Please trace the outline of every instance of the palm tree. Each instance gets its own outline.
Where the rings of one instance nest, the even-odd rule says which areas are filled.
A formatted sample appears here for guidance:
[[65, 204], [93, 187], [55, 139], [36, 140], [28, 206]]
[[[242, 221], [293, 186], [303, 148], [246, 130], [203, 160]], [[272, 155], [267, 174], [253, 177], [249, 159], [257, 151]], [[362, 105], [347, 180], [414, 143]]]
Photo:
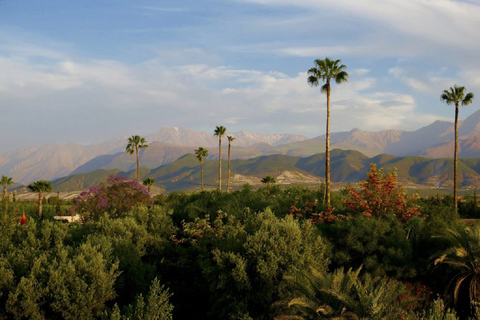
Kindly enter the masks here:
[[480, 225], [473, 224], [468, 226], [460, 225], [453, 229], [449, 229], [448, 234], [444, 237], [450, 242], [450, 246], [434, 261], [435, 265], [440, 264], [445, 264], [451, 266], [456, 270], [456, 274], [452, 279], [449, 287], [453, 288], [454, 302], [457, 303], [460, 291], [466, 287], [462, 284], [467, 284], [470, 302], [472, 308], [480, 302]]
[[275, 178], [269, 175], [261, 179], [261, 182], [267, 185], [267, 189], [269, 195], [270, 193], [270, 184], [274, 184], [276, 182]]
[[[297, 315], [288, 315], [285, 319], [299, 319], [298, 315], [305, 316], [309, 319], [375, 319], [402, 318], [407, 301], [400, 301], [400, 297], [408, 292], [406, 288], [402, 283], [388, 278], [372, 277], [368, 274], [360, 275], [361, 268], [354, 270], [350, 269], [346, 271], [342, 267], [332, 273], [324, 272], [313, 269], [309, 271], [304, 270], [295, 277], [286, 277], [286, 281], [292, 285], [295, 290], [297, 296], [287, 302], [287, 306]], [[285, 299], [281, 303], [286, 303]]]
[[39, 217], [42, 218], [42, 208], [43, 192], [48, 192], [52, 191], [53, 187], [53, 186], [50, 182], [43, 180], [39, 180], [35, 182], [33, 182], [27, 186], [28, 189], [33, 192], [38, 192], [39, 196], [39, 200], [38, 204], [39, 208], [38, 214], [39, 212]]
[[152, 185], [155, 185], [156, 179], [154, 178], [145, 178], [142, 183], [145, 186], [147, 186], [148, 193], [150, 194], [150, 190]]
[[230, 162], [231, 156], [231, 142], [235, 140], [235, 137], [231, 136], [227, 136], [228, 142], [228, 169], [227, 186], [227, 193], [229, 193], [230, 187], [230, 178], [231, 166]]
[[221, 150], [221, 139], [224, 134], [225, 136], [226, 130], [227, 129], [223, 126], [216, 126], [216, 128], [214, 131], [214, 136], [218, 136], [219, 138], [219, 191], [221, 191]]
[[458, 207], [457, 191], [458, 193], [458, 177], [457, 173], [458, 163], [458, 124], [459, 104], [461, 103], [462, 107], [468, 105], [472, 103], [474, 98], [474, 93], [469, 93], [465, 94], [465, 87], [459, 86], [455, 84], [453, 88], [451, 86], [449, 91], [445, 89], [441, 95], [441, 100], [449, 105], [454, 104], [455, 106], [454, 137], [454, 207], [456, 211]]
[[9, 185], [13, 185], [13, 179], [10, 177], [9, 177], [2, 175], [0, 182], [3, 186], [3, 199], [6, 199], [7, 197], [7, 186]]
[[128, 143], [126, 147], [126, 152], [130, 154], [136, 153], [137, 177], [137, 181], [139, 181], [139, 149], [148, 148], [148, 145], [146, 139], [137, 135], [132, 135], [134, 136], [128, 138]]
[[330, 104], [331, 80], [334, 80], [338, 84], [348, 81], [349, 75], [345, 70], [347, 66], [341, 64], [341, 60], [332, 60], [327, 57], [323, 60], [317, 59], [313, 62], [315, 66], [308, 71], [308, 83], [313, 86], [318, 86], [321, 81], [325, 81], [325, 84], [321, 86], [321, 92], [325, 92], [327, 95], [327, 107], [326, 130], [325, 164], [325, 194], [327, 207], [330, 208]]
[[197, 158], [200, 162], [201, 170], [201, 190], [204, 191], [204, 183], [203, 164], [203, 158], [208, 156], [208, 151], [206, 148], [200, 147], [199, 148], [195, 150], [195, 155], [196, 153]]

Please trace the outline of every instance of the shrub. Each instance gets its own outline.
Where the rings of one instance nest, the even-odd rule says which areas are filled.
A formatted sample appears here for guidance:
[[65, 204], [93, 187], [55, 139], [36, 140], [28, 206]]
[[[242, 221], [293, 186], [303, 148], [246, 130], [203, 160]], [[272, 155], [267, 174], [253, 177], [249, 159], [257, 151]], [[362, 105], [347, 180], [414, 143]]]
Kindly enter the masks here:
[[152, 205], [152, 200], [146, 188], [140, 184], [137, 180], [128, 180], [122, 177], [116, 176], [110, 176], [105, 184], [91, 188], [87, 191], [83, 192], [76, 200], [75, 205], [70, 209], [71, 213], [78, 213], [83, 214], [84, 220], [100, 217], [103, 213], [107, 213], [111, 216], [116, 217], [121, 216], [127, 212], [133, 207], [137, 205]]

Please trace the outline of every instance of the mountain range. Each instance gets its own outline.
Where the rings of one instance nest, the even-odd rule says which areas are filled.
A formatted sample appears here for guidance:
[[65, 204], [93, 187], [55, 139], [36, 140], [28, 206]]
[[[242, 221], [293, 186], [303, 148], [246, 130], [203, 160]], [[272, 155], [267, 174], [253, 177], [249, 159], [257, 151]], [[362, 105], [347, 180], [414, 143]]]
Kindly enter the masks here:
[[[97, 170], [118, 170], [125, 173], [135, 168], [135, 157], [124, 152], [128, 136], [124, 136], [98, 144], [84, 145], [73, 143], [62, 145], [48, 145], [32, 147], [24, 147], [0, 154], [0, 174], [12, 177], [15, 182], [25, 184], [41, 179], [50, 181], [71, 175], [83, 174]], [[365, 157], [373, 157], [384, 154], [400, 157], [413, 156], [436, 159], [453, 157], [453, 122], [437, 121], [429, 125], [414, 131], [388, 130], [372, 132], [356, 129], [346, 132], [332, 132], [331, 137], [332, 148], [358, 151]], [[141, 166], [149, 170], [172, 163], [186, 154], [191, 154], [200, 146], [208, 148], [210, 160], [218, 159], [218, 138], [211, 134], [174, 127], [161, 129], [145, 136], [150, 148], [142, 149], [140, 158]], [[306, 158], [324, 152], [325, 139], [324, 135], [311, 139], [300, 135], [290, 134], [279, 134], [271, 135], [245, 131], [226, 133], [236, 138], [232, 143], [232, 159], [243, 160], [272, 155], [285, 155], [293, 157]], [[463, 158], [473, 158], [480, 157], [480, 109], [459, 123], [459, 141], [460, 149], [459, 156]], [[224, 137], [222, 158], [226, 158], [227, 139]]]
[[[387, 171], [396, 170], [400, 182], [411, 187], [418, 185], [427, 185], [438, 188], [450, 188], [453, 184], [453, 159], [433, 159], [417, 156], [411, 156], [399, 157], [385, 154], [369, 157], [357, 151], [349, 150], [333, 149], [331, 153], [331, 160], [332, 182], [338, 182], [351, 183], [364, 180], [372, 162]], [[260, 185], [261, 178], [267, 175], [273, 176], [277, 183], [285, 185], [317, 185], [322, 182], [325, 168], [325, 155], [324, 153], [305, 157], [291, 156], [279, 154], [255, 157], [250, 159], [236, 159], [231, 161], [231, 184], [234, 189], [241, 187], [245, 183], [252, 185]], [[199, 190], [201, 179], [199, 162], [194, 154], [187, 154], [170, 163], [151, 169], [143, 167], [140, 172], [141, 179], [148, 177], [156, 179], [156, 186], [167, 192], [178, 190]], [[97, 185], [113, 174], [129, 178], [135, 178], [136, 170], [122, 171], [118, 169], [101, 169], [90, 172], [71, 175], [53, 181], [55, 191], [69, 191], [82, 190]], [[480, 185], [480, 157], [459, 160], [459, 187], [468, 187]], [[210, 189], [218, 188], [218, 160], [204, 160], [204, 174], [205, 186]], [[223, 160], [223, 167], [227, 168], [227, 160]], [[226, 183], [226, 175], [224, 175], [223, 183], [224, 187]]]

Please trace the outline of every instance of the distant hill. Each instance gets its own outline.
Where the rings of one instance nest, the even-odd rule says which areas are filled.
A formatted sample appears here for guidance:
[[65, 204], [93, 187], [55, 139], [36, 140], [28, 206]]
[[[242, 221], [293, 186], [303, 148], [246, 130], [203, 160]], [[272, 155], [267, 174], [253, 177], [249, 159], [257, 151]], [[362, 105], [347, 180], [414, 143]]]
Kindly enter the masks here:
[[[378, 167], [388, 171], [396, 168], [401, 183], [429, 185], [433, 187], [451, 187], [453, 182], [453, 165], [451, 159], [430, 159], [425, 157], [413, 156], [400, 157], [384, 154], [373, 157], [368, 157], [357, 151], [334, 149], [331, 153], [332, 181], [352, 183], [365, 179], [371, 163], [375, 163]], [[267, 175], [274, 176], [279, 184], [290, 185], [298, 184], [307, 185], [318, 185], [323, 181], [324, 173], [324, 154], [318, 154], [308, 157], [278, 155], [262, 156], [249, 159], [237, 159], [231, 161], [232, 187], [239, 187], [245, 183], [260, 185], [260, 179]], [[200, 167], [199, 162], [193, 154], [187, 154], [168, 164], [153, 169], [141, 168], [141, 178], [150, 177], [156, 179], [156, 185], [168, 192], [176, 190], [200, 190]], [[135, 170], [126, 171], [114, 170], [97, 170], [89, 173], [78, 174], [63, 178], [54, 181], [55, 190], [64, 191], [70, 191], [87, 188], [96, 185], [105, 180], [109, 174], [116, 174], [131, 178], [135, 178]], [[480, 159], [459, 159], [459, 186], [480, 186]], [[204, 160], [204, 171], [205, 187], [215, 189], [218, 185], [218, 162], [214, 160]], [[222, 181], [225, 187], [227, 176], [227, 160], [222, 163], [223, 170]]]
[[[39, 179], [52, 180], [72, 174], [85, 173], [100, 169], [119, 169], [127, 172], [135, 167], [135, 158], [125, 153], [126, 136], [98, 144], [82, 145], [73, 143], [65, 145], [49, 145], [17, 149], [0, 155], [0, 174], [10, 176], [18, 183], [26, 184]], [[332, 148], [357, 151], [369, 157], [385, 154], [397, 156], [421, 156], [427, 158], [453, 158], [453, 122], [437, 121], [427, 126], [411, 132], [396, 130], [386, 130], [371, 132], [356, 129], [346, 132], [332, 132], [331, 137]], [[325, 135], [310, 139], [296, 134], [275, 134], [271, 135], [245, 131], [228, 134], [236, 138], [232, 144], [232, 159], [246, 159], [277, 154], [298, 157], [309, 157], [324, 151], [325, 143]], [[141, 165], [150, 169], [170, 163], [201, 146], [209, 149], [209, 160], [218, 158], [218, 139], [211, 133], [193, 131], [176, 127], [160, 129], [146, 137], [150, 147], [141, 151]], [[480, 109], [459, 124], [459, 143], [460, 149], [459, 156], [464, 158], [471, 157], [475, 158], [480, 157]], [[227, 138], [223, 141], [224, 151], [221, 158], [226, 158]]]

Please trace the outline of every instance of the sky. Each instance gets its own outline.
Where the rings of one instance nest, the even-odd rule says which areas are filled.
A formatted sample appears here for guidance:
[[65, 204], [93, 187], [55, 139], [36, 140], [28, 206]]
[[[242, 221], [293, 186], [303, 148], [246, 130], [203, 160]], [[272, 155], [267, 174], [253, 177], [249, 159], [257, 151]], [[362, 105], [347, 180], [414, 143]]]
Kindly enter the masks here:
[[172, 0], [84, 0], [76, 1], [54, 0], [0, 0], [0, 153], [26, 146], [76, 142], [84, 144], [99, 143], [121, 136], [146, 135], [165, 127], [176, 127], [213, 133], [216, 126], [224, 125], [229, 133], [246, 130], [269, 134], [290, 133], [314, 137], [325, 134], [326, 95], [307, 83], [307, 70], [314, 66], [314, 59], [340, 59], [349, 75], [349, 82], [332, 86], [331, 107], [331, 132], [349, 131], [355, 128], [370, 131], [393, 129], [412, 131], [438, 120], [453, 121], [454, 108], [440, 101], [442, 91], [458, 84], [479, 96], [472, 105], [460, 109], [460, 118], [464, 119], [480, 107], [480, 1], [444, 0]]

